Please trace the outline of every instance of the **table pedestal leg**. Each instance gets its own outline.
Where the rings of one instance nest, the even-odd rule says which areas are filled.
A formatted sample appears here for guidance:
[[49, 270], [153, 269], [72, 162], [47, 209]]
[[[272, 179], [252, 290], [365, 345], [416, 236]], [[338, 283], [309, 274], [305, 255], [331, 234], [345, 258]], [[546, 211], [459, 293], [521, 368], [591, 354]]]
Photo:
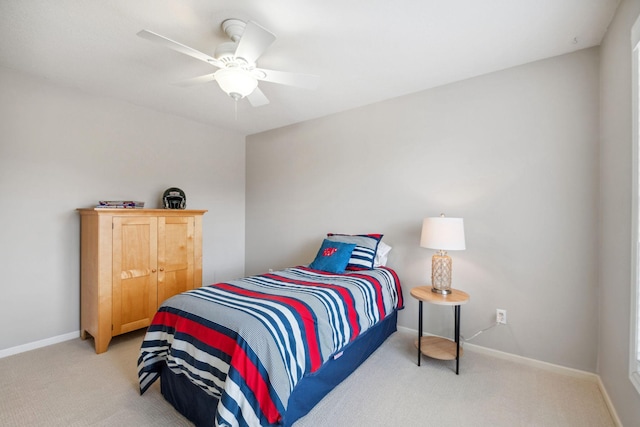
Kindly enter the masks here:
[[455, 328], [454, 326], [455, 332], [456, 354], [456, 375], [460, 374], [459, 373], [460, 339], [460, 305], [454, 306]]
[[420, 299], [419, 304], [419, 315], [418, 336], [418, 366], [420, 366], [421, 362], [421, 340], [423, 332], [423, 322], [422, 315], [423, 303]]

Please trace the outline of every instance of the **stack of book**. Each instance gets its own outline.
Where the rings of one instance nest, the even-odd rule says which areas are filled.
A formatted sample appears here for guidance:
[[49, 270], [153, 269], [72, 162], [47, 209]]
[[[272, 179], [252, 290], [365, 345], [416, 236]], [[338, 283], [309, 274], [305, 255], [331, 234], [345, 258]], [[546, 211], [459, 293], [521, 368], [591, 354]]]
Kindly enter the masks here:
[[99, 201], [96, 208], [144, 208], [145, 202], [137, 201]]

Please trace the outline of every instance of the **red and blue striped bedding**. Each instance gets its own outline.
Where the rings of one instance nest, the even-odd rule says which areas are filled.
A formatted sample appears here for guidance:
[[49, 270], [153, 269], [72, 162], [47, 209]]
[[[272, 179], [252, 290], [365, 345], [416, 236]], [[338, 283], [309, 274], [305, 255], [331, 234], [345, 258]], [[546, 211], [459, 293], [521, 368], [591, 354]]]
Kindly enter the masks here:
[[404, 305], [398, 277], [393, 270], [384, 267], [371, 270], [332, 274], [303, 267], [299, 267], [204, 287], [175, 296], [164, 302], [156, 314], [142, 344], [138, 365], [140, 389], [143, 394], [158, 377], [164, 364], [174, 373], [183, 375], [218, 401], [215, 426], [258, 426], [279, 425], [286, 410], [289, 396], [302, 377], [318, 370], [322, 364], [361, 334]]

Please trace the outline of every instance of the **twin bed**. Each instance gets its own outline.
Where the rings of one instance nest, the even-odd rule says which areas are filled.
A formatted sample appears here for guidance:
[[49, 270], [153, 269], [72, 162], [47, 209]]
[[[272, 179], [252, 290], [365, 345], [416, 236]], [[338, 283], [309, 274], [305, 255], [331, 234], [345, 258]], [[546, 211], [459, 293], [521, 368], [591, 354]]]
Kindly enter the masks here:
[[358, 236], [328, 235], [312, 264], [199, 288], [170, 298], [158, 309], [141, 347], [138, 368], [141, 394], [160, 377], [162, 394], [175, 408], [198, 426], [289, 426], [306, 414], [331, 390], [352, 372], [396, 330], [397, 311], [404, 307], [398, 274], [378, 262], [380, 235], [362, 235]]

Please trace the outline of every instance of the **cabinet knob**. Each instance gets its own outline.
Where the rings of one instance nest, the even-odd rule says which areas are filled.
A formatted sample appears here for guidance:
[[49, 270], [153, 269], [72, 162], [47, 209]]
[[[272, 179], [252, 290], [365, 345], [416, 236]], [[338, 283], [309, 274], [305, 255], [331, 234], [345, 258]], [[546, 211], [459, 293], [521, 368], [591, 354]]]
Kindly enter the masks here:
[[156, 272], [156, 269], [152, 269], [151, 272], [154, 273]]
[[164, 271], [164, 268], [161, 268], [158, 270], [163, 271]]

